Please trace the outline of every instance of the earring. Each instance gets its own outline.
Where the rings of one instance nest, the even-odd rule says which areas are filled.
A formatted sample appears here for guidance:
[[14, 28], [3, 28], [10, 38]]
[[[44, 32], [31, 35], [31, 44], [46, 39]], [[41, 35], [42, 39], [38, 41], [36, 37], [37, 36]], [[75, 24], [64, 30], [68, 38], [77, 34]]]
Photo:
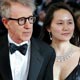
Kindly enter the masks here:
[[53, 33], [49, 32], [50, 40], [52, 40], [52, 34]]

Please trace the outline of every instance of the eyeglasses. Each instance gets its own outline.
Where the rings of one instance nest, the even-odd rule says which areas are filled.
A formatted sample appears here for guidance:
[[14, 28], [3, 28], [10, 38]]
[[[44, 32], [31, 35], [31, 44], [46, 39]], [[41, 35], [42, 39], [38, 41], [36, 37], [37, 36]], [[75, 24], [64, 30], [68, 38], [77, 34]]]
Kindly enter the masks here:
[[17, 21], [20, 26], [24, 25], [25, 24], [27, 19], [28, 19], [29, 23], [32, 24], [35, 22], [36, 18], [35, 16], [31, 16], [27, 17], [23, 17], [16, 19], [12, 18], [8, 18], [8, 20], [13, 20]]

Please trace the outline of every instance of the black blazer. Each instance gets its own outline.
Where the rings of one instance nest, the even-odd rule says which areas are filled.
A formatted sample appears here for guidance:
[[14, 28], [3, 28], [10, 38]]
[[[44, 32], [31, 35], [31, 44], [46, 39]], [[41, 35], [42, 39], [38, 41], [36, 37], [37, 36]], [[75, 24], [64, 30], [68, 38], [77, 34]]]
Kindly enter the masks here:
[[[37, 40], [33, 38], [31, 40], [31, 51], [30, 66], [29, 70], [28, 79], [26, 80], [53, 80], [53, 66], [55, 58], [55, 54], [54, 49], [53, 49], [46, 44], [41, 41]], [[0, 80], [13, 80], [12, 77], [11, 68], [10, 67], [9, 52], [8, 42], [7, 35], [0, 37]]]

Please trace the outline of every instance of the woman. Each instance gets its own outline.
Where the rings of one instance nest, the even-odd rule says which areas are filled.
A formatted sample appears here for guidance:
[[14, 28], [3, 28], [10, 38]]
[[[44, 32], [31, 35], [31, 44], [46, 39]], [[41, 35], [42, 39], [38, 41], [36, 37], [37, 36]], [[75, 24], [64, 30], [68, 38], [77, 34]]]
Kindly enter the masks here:
[[[80, 48], [74, 45], [70, 42], [71, 38], [71, 36], [72, 38], [76, 28], [75, 26], [76, 24], [74, 16], [68, 5], [63, 3], [54, 3], [56, 4], [52, 4], [49, 9], [46, 16], [44, 24], [42, 34], [41, 32], [40, 38], [41, 38], [45, 41], [49, 43], [50, 43], [50, 45], [54, 48], [56, 52], [56, 56], [55, 63], [53, 68], [54, 70], [53, 72], [54, 80], [80, 80], [80, 63], [79, 59], [80, 55]], [[47, 40], [49, 39], [50, 36], [51, 41]], [[45, 33], [43, 36], [44, 31]]]

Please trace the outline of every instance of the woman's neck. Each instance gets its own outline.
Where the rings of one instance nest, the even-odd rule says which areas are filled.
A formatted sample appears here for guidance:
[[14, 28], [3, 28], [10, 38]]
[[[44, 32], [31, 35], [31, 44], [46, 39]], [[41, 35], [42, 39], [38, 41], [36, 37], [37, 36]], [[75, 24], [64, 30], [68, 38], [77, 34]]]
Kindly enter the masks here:
[[69, 41], [63, 41], [65, 42], [61, 41], [59, 41], [55, 40], [57, 41], [52, 41], [51, 46], [55, 49], [56, 53], [57, 56], [61, 56], [65, 54], [66, 52], [70, 50], [70, 47], [71, 45]]

